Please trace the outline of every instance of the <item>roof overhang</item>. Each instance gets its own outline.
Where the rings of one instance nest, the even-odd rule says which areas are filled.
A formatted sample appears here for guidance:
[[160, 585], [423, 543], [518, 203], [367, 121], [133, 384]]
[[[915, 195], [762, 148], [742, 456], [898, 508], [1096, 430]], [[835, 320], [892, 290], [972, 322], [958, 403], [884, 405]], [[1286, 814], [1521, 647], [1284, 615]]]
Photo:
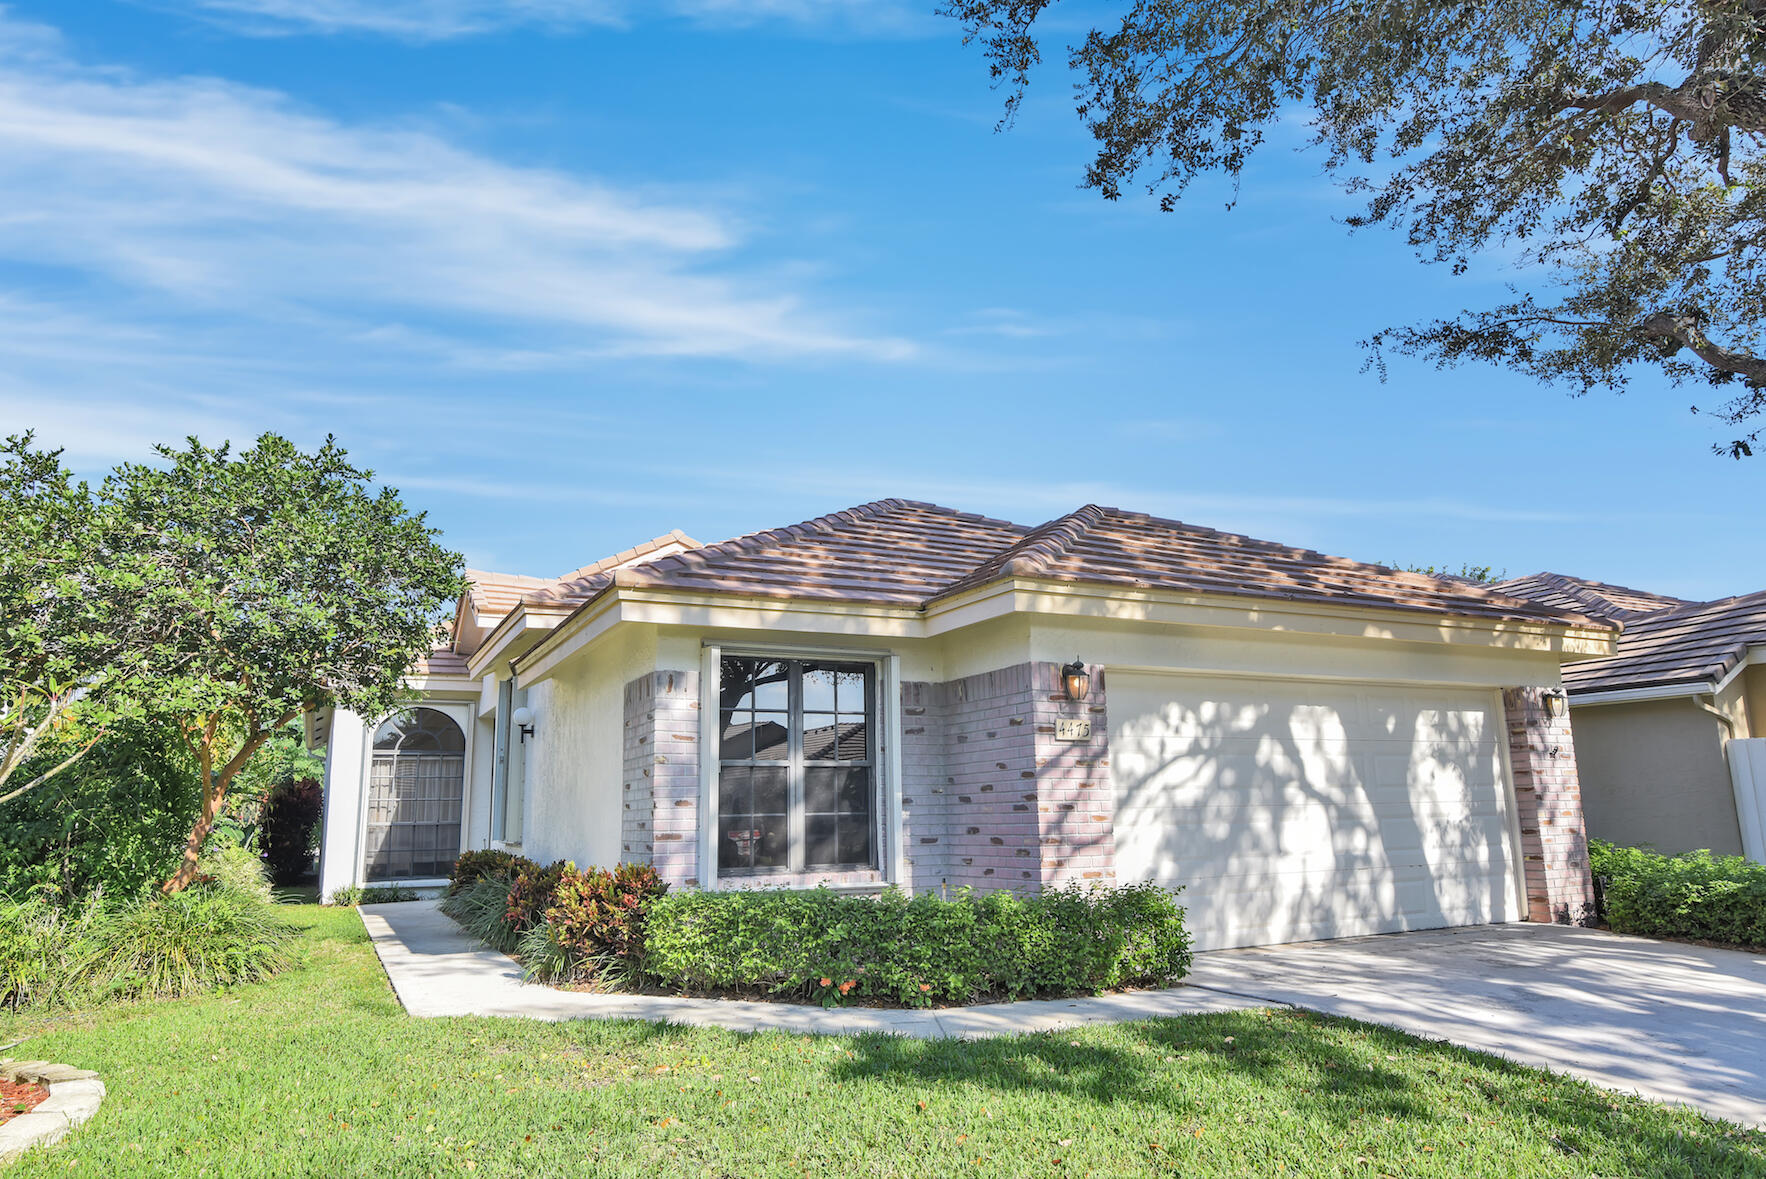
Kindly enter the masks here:
[[1749, 666], [1766, 666], [1766, 645], [1749, 646], [1732, 667], [1720, 677], [1675, 683], [1592, 691], [1569, 689], [1567, 693], [1571, 705], [1586, 707], [1722, 694]]
[[1552, 655], [1561, 660], [1611, 656], [1617, 635], [1613, 630], [1571, 624], [1329, 604], [1303, 600], [1179, 592], [1030, 579], [1004, 579], [937, 602], [929, 606], [718, 593], [653, 586], [614, 584], [572, 614], [513, 661], [524, 683], [537, 683], [616, 626], [629, 622], [717, 630], [755, 630], [886, 641], [932, 639], [1001, 617], [1022, 615], [1338, 637], [1365, 640], [1477, 646]]

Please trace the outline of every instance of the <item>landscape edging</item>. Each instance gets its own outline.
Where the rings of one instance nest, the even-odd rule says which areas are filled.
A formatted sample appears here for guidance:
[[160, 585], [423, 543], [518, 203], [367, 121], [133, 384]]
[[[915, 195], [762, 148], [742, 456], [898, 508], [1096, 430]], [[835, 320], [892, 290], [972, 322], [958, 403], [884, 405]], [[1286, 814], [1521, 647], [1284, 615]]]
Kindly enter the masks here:
[[44, 1084], [49, 1090], [48, 1098], [29, 1112], [0, 1124], [0, 1163], [11, 1163], [32, 1147], [50, 1145], [62, 1139], [69, 1131], [90, 1119], [97, 1111], [106, 1093], [106, 1088], [96, 1072], [44, 1061], [22, 1061], [0, 1058], [0, 1077], [16, 1082]]

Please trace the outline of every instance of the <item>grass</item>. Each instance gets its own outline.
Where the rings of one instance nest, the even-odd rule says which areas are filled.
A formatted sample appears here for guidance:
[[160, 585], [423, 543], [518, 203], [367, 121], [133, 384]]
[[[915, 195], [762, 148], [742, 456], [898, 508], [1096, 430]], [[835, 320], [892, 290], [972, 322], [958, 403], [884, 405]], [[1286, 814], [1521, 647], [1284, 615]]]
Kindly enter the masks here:
[[0, 1042], [31, 1037], [11, 1052], [99, 1069], [111, 1092], [97, 1118], [59, 1146], [27, 1155], [7, 1176], [428, 1175], [964, 1176], [968, 1175], [1665, 1176], [1766, 1175], [1766, 1136], [1456, 1048], [1337, 1019], [1280, 1010], [1195, 1017], [975, 1043], [738, 1034], [627, 1023], [407, 1018], [396, 1005], [354, 912], [292, 906], [306, 960], [272, 980], [197, 999], [127, 1004], [47, 1017], [0, 1017]]

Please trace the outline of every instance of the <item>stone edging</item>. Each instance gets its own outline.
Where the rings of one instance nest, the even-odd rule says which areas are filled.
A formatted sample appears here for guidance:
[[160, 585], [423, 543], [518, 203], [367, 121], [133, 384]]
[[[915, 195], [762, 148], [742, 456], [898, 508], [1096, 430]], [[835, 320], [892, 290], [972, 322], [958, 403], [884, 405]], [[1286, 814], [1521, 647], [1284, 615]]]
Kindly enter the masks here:
[[98, 1109], [106, 1093], [105, 1086], [95, 1072], [47, 1062], [0, 1059], [0, 1077], [17, 1082], [45, 1084], [50, 1092], [48, 1098], [29, 1112], [0, 1124], [0, 1163], [11, 1162], [31, 1147], [56, 1143], [73, 1128], [89, 1120]]

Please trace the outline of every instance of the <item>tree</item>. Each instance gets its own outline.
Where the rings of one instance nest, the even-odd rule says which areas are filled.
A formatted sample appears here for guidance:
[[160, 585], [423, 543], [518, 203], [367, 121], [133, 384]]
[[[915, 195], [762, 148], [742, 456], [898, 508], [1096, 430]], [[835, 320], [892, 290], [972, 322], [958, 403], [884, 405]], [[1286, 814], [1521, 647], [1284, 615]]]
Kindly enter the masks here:
[[[34, 448], [29, 434], [10, 436], [0, 448], [0, 651], [0, 803], [11, 801], [73, 767], [120, 719], [140, 714], [133, 695], [144, 673], [167, 653], [159, 648], [156, 618], [141, 608], [141, 581], [128, 552], [116, 549], [104, 505], [60, 463], [60, 452]], [[52, 746], [57, 754], [46, 762], [36, 755]]]
[[332, 438], [310, 455], [275, 434], [266, 434], [236, 456], [227, 445], [209, 449], [192, 437], [184, 449], [156, 448], [165, 465], [124, 464], [105, 482], [103, 494], [129, 551], [137, 555], [144, 586], [144, 607], [158, 617], [166, 648], [180, 659], [176, 672], [155, 681], [154, 711], [171, 721], [195, 765], [202, 796], [177, 869], [162, 887], [167, 893], [181, 889], [193, 880], [200, 853], [237, 777], [260, 748], [306, 709], [334, 706], [376, 716], [391, 711], [413, 663], [438, 641], [441, 611], [464, 590], [460, 556], [441, 547], [423, 514], [409, 513], [394, 489], [372, 487], [373, 472], [356, 469]]
[[1506, 569], [1499, 571], [1488, 565], [1474, 566], [1464, 561], [1456, 570], [1448, 565], [1406, 565], [1387, 563], [1390, 567], [1440, 578], [1460, 580], [1482, 585], [1492, 584], [1506, 579]]
[[[1270, 127], [1297, 103], [1310, 109], [1312, 146], [1324, 149], [1326, 166], [1369, 200], [1350, 225], [1400, 227], [1421, 258], [1464, 272], [1477, 252], [1506, 244], [1534, 283], [1498, 305], [1419, 325], [1380, 330], [1366, 342], [1383, 376], [1385, 347], [1452, 365], [1471, 359], [1499, 364], [1581, 394], [1597, 388], [1621, 390], [1638, 366], [1728, 391], [1710, 412], [1744, 432], [1715, 450], [1739, 458], [1753, 452], [1766, 402], [1766, 171], [1766, 0], [1597, 0], [1573, 5], [1541, 0], [1485, 4], [1367, 0], [1136, 0], [1118, 20], [1092, 29], [1068, 53], [1078, 112], [1098, 145], [1084, 182], [1110, 200], [1138, 181], [1169, 211], [1191, 179], [1208, 172], [1238, 177]], [[1035, 25], [1060, 0], [947, 0], [941, 9], [984, 46], [992, 76], [1008, 89], [1005, 124], [1015, 115], [1041, 53]]]

